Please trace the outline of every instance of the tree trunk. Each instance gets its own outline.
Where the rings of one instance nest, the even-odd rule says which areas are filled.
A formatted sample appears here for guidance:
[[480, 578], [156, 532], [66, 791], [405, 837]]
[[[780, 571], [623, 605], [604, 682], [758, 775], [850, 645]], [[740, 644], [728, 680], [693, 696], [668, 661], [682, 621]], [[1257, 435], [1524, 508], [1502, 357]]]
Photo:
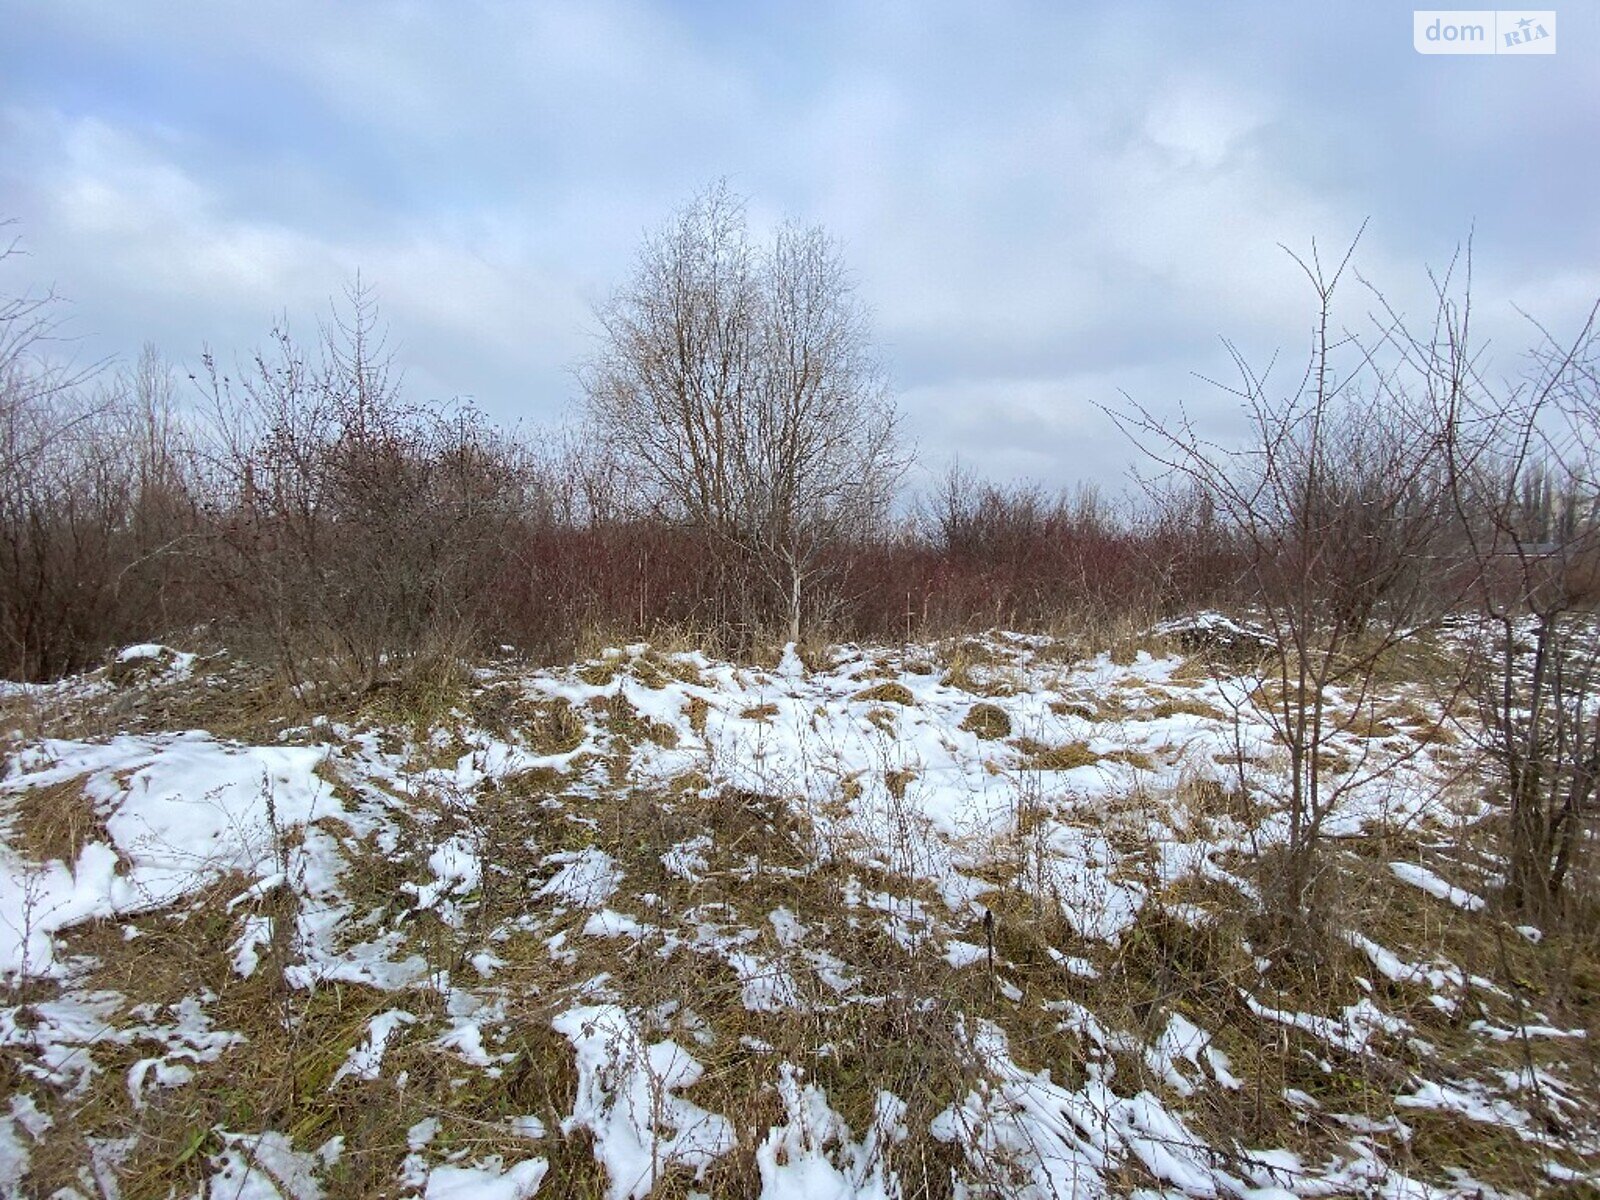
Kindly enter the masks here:
[[790, 581], [788, 641], [796, 644], [800, 641], [801, 621], [801, 573], [797, 565], [791, 563]]

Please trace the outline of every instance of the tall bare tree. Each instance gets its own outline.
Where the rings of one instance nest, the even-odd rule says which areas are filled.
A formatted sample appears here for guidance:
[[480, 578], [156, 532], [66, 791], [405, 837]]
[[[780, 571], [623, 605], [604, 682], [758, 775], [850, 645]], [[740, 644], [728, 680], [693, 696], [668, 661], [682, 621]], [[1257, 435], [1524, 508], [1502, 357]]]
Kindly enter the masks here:
[[1561, 902], [1600, 811], [1600, 433], [1600, 304], [1591, 309], [1574, 336], [1561, 340], [1535, 321], [1536, 342], [1521, 376], [1500, 380], [1485, 373], [1473, 342], [1470, 294], [1452, 300], [1441, 287], [1440, 318], [1430, 335], [1407, 334], [1397, 342], [1428, 375], [1452, 430], [1447, 459], [1460, 542], [1459, 555], [1475, 611], [1468, 678], [1479, 718], [1470, 728], [1492, 768], [1503, 802], [1504, 899], [1509, 907], [1547, 915]]
[[632, 279], [598, 310], [602, 346], [580, 372], [594, 429], [640, 480], [655, 509], [706, 533], [723, 562], [754, 574], [796, 641], [831, 546], [864, 536], [881, 522], [905, 467], [897, 440], [897, 415], [870, 343], [869, 323], [835, 244], [821, 228], [784, 225], [767, 245], [751, 240], [743, 201], [720, 183], [698, 197], [644, 243]]
[[1304, 369], [1284, 390], [1228, 343], [1239, 383], [1221, 386], [1243, 406], [1250, 435], [1238, 449], [1224, 448], [1203, 438], [1185, 418], [1174, 421], [1137, 406], [1112, 414], [1152, 459], [1206, 500], [1243, 557], [1243, 589], [1271, 638], [1255, 706], [1287, 751], [1284, 869], [1273, 874], [1288, 912], [1304, 916], [1326, 826], [1346, 796], [1391, 764], [1334, 771], [1329, 748], [1341, 735], [1371, 724], [1376, 671], [1390, 649], [1449, 608], [1433, 558], [1448, 525], [1447, 422], [1414, 388], [1385, 326], [1365, 341], [1337, 326], [1333, 298], [1355, 250], [1354, 242], [1336, 264], [1295, 256], [1315, 301], [1311, 343]]

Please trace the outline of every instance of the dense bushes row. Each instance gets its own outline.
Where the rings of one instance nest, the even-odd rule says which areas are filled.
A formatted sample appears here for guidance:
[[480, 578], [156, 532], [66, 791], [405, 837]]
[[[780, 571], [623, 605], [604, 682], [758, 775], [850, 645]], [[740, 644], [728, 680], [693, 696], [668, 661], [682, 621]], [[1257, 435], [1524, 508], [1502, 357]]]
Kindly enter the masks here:
[[[495, 428], [470, 408], [413, 405], [390, 379], [369, 296], [355, 289], [346, 317], [308, 348], [280, 329], [263, 352], [232, 373], [208, 358], [192, 380], [179, 380], [152, 350], [131, 370], [70, 379], [38, 356], [41, 340], [13, 337], [0, 382], [0, 673], [39, 680], [95, 664], [113, 645], [204, 630], [275, 658], [292, 678], [326, 674], [355, 689], [369, 688], [421, 658], [507, 644], [538, 658], [566, 657], [589, 635], [629, 639], [679, 630], [735, 654], [782, 633], [785, 619], [711, 533], [644, 504], [602, 446], [573, 432], [552, 451]], [[1134, 609], [1146, 612], [1205, 601], [1228, 587], [1228, 558], [1218, 533], [1171, 511], [1137, 511], [1025, 487], [1001, 488], [953, 471], [934, 496], [822, 546], [806, 601], [808, 627], [819, 635], [862, 640], [921, 636], [995, 624], [1032, 627]]]

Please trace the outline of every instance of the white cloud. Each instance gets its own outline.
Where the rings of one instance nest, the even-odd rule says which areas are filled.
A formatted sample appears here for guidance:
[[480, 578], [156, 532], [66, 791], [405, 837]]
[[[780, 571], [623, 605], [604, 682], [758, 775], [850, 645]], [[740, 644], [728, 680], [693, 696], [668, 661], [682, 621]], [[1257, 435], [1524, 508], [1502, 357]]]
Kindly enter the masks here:
[[[433, 222], [395, 222], [362, 238], [333, 240], [313, 230], [229, 214], [229, 198], [161, 155], [159, 146], [98, 120], [12, 109], [6, 115], [11, 144], [28, 147], [31, 202], [24, 234], [35, 262], [48, 261], [77, 307], [79, 325], [135, 348], [143, 337], [170, 329], [164, 349], [178, 358], [192, 357], [204, 343], [239, 352], [261, 341], [275, 315], [287, 311], [307, 333], [358, 269], [375, 287], [401, 348], [414, 355], [412, 375], [435, 393], [474, 392], [505, 406], [512, 380], [526, 375], [529, 391], [558, 375], [544, 357], [576, 354], [584, 311], [575, 281], [557, 267], [532, 261], [514, 242], [497, 245], [492, 220], [446, 229]], [[441, 367], [448, 362], [462, 371], [453, 383]]]
[[[1365, 216], [1373, 217], [1358, 263], [1411, 313], [1427, 310], [1424, 268], [1480, 219], [1480, 310], [1489, 316], [1512, 294], [1538, 311], [1575, 309], [1597, 280], [1569, 264], [1600, 243], [1583, 185], [1588, 157], [1555, 153], [1564, 120], [1586, 129], [1572, 104], [1532, 121], [1547, 97], [1582, 94], [1568, 75], [1424, 79], [1405, 42], [1394, 56], [1334, 54], [1286, 7], [1198, 15], [1184, 6], [1056, 10], [1017, 2], [978, 16], [962, 7], [825, 5], [801, 15], [725, 14], [662, 5], [220, 4], [155, 8], [65, 1], [35, 14], [9, 71], [1, 48], [0, 194], [15, 199], [36, 267], [77, 300], [78, 324], [124, 354], [149, 335], [180, 356], [202, 343], [248, 348], [283, 309], [307, 325], [358, 266], [379, 290], [414, 385], [426, 394], [472, 393], [498, 415], [553, 415], [573, 391], [567, 368], [586, 348], [590, 305], [626, 274], [639, 234], [708, 181], [727, 174], [761, 221], [789, 211], [838, 233], [904, 390], [909, 425], [931, 454], [958, 447], [978, 468], [1055, 479], [1119, 477], [1129, 452], [1093, 405], [1126, 390], [1154, 408], [1187, 398], [1224, 424], [1227, 417], [1189, 373], [1226, 370], [1218, 334], [1234, 336], [1253, 358], [1301, 356], [1310, 315], [1304, 281], [1277, 245], [1340, 251]], [[1519, 173], [1481, 174], [1479, 160], [1534, 140], [1548, 147]], [[147, 95], [78, 66], [86, 58], [160, 81]], [[1547, 175], [1573, 183], [1533, 212], [1522, 190]], [[1379, 17], [1353, 10], [1340, 30], [1361, 47]], [[1352, 285], [1346, 319], [1361, 324], [1369, 302]]]

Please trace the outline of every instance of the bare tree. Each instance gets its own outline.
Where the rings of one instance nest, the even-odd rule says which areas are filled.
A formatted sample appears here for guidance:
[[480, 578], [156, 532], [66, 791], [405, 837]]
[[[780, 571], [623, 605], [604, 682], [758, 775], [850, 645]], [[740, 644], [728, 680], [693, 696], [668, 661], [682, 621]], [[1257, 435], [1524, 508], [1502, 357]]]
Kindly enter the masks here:
[[[0, 417], [10, 417], [25, 409], [37, 413], [51, 407], [51, 400], [71, 393], [94, 376], [104, 363], [80, 366], [55, 351], [62, 335], [58, 298], [53, 291], [27, 293], [0, 297]], [[30, 457], [42, 452], [54, 434], [63, 431], [57, 423], [46, 422], [22, 437], [0, 446], [0, 473], [8, 474], [25, 470]], [[5, 235], [14, 221], [0, 220], [0, 265], [24, 256], [19, 237]], [[74, 413], [68, 420], [88, 419], [89, 411]]]
[[905, 467], [897, 443], [897, 416], [870, 346], [867, 314], [857, 299], [836, 245], [821, 229], [785, 225], [766, 246], [751, 241], [743, 202], [720, 183], [690, 203], [663, 230], [645, 239], [633, 278], [598, 311], [602, 347], [580, 372], [593, 427], [639, 480], [657, 511], [705, 533], [736, 582], [747, 573], [759, 580], [794, 641], [825, 568], [825, 549], [864, 535], [881, 522]]
[[1231, 343], [1227, 343], [1240, 383], [1222, 387], [1241, 401], [1251, 435], [1241, 450], [1208, 443], [1184, 417], [1172, 422], [1137, 406], [1111, 414], [1153, 460], [1202, 496], [1243, 557], [1243, 590], [1271, 637], [1262, 688], [1253, 701], [1287, 752], [1287, 833], [1283, 869], [1275, 877], [1289, 912], [1303, 915], [1326, 825], [1350, 790], [1371, 780], [1372, 771], [1332, 769], [1329, 745], [1344, 733], [1371, 724], [1376, 672], [1388, 651], [1450, 608], [1430, 565], [1447, 523], [1446, 424], [1432, 405], [1405, 386], [1399, 362], [1379, 358], [1388, 330], [1365, 343], [1334, 326], [1334, 295], [1355, 250], [1355, 243], [1330, 270], [1313, 249], [1309, 259], [1294, 256], [1315, 297], [1315, 316], [1306, 368], [1287, 393], [1275, 393], [1267, 371], [1257, 371]]
[[[164, 630], [179, 613], [161, 603], [164, 584], [153, 563], [161, 548], [180, 536], [187, 510], [176, 433], [160, 384], [163, 368], [151, 350], [137, 372], [101, 373], [100, 364], [80, 367], [65, 352], [54, 295], [28, 293], [0, 301], [0, 668], [25, 678], [46, 677], [87, 666], [119, 639]], [[14, 241], [0, 248], [0, 262], [18, 254]]]
[[1396, 341], [1434, 384], [1437, 406], [1449, 416], [1448, 462], [1463, 564], [1477, 620], [1470, 625], [1468, 677], [1477, 712], [1471, 730], [1495, 771], [1504, 803], [1505, 902], [1512, 908], [1547, 914], [1559, 903], [1593, 822], [1600, 793], [1600, 436], [1600, 307], [1591, 309], [1575, 336], [1563, 341], [1535, 322], [1537, 340], [1523, 378], [1502, 382], [1486, 376], [1472, 341], [1469, 255], [1469, 294], [1453, 300], [1441, 285], [1438, 323], [1427, 337], [1406, 333]]

